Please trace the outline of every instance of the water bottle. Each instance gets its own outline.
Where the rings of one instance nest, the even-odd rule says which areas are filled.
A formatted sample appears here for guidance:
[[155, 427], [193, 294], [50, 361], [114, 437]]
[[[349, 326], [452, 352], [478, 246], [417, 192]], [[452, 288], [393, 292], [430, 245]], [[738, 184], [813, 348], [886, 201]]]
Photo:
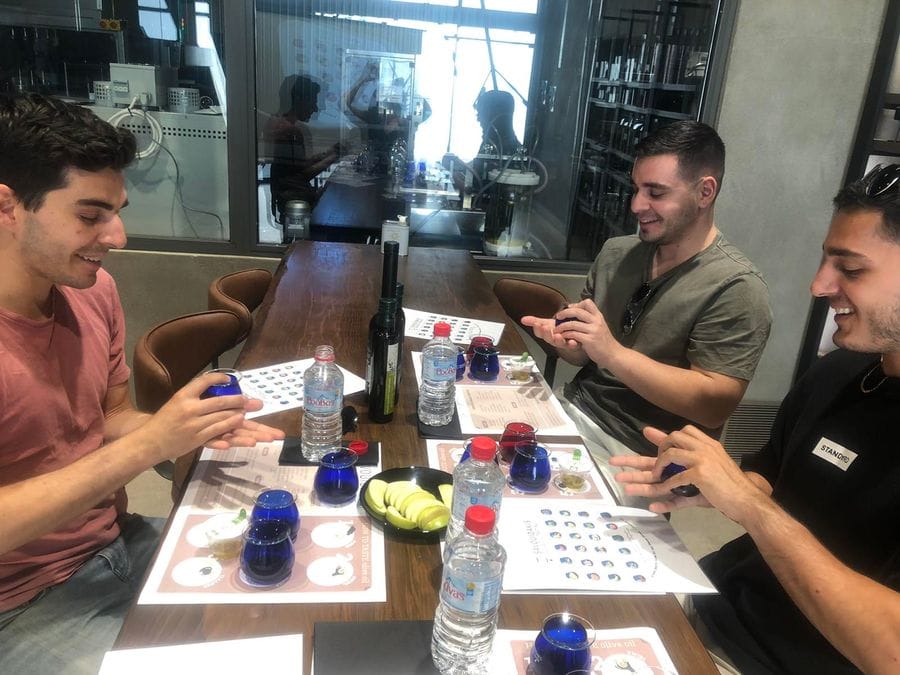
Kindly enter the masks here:
[[443, 574], [439, 594], [439, 603], [435, 615], [432, 639], [432, 659], [440, 673], [485, 673], [495, 633], [506, 553], [494, 534], [495, 512], [482, 504], [469, 507], [466, 515], [464, 532], [445, 547]]
[[317, 463], [326, 453], [339, 450], [341, 446], [342, 429], [341, 412], [343, 405], [343, 374], [334, 362], [334, 349], [328, 345], [317, 346], [315, 351], [314, 362], [304, 373], [304, 413], [302, 422], [301, 451], [304, 458]]
[[439, 322], [434, 325], [434, 338], [426, 344], [422, 356], [422, 384], [419, 391], [418, 408], [418, 418], [422, 424], [435, 427], [447, 425], [452, 420], [454, 408], [455, 382], [457, 359], [457, 348], [449, 338], [451, 328], [449, 323]]
[[493, 439], [483, 436], [474, 437], [469, 445], [470, 457], [457, 465], [453, 472], [453, 496], [450, 519], [445, 540], [449, 542], [457, 537], [464, 529], [467, 510], [474, 505], [481, 505], [491, 508], [495, 513], [499, 513], [503, 489], [506, 481], [503, 473], [495, 461], [497, 446]]

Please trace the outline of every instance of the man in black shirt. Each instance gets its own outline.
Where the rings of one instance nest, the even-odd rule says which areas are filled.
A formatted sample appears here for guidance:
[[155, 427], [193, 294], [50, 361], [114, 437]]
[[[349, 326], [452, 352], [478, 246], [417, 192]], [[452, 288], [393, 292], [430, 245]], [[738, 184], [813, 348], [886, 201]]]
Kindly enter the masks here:
[[[612, 464], [636, 470], [617, 474], [629, 494], [658, 499], [650, 508], [660, 513], [691, 505], [712, 506], [747, 529], [747, 533], [700, 561], [721, 595], [693, 598], [697, 612], [716, 643], [744, 673], [898, 673], [900, 668], [900, 450], [892, 428], [900, 408], [900, 165], [879, 167], [838, 193], [821, 263], [811, 288], [814, 295], [827, 298], [836, 316], [835, 343], [843, 349], [822, 358], [788, 394], [781, 406], [768, 445], [737, 467], [719, 443], [690, 425], [670, 434], [648, 427], [643, 433], [660, 448], [658, 458], [613, 457]], [[689, 498], [674, 496], [670, 489], [690, 484], [699, 487], [701, 495]], [[661, 470], [672, 462], [687, 469], [661, 482]]]

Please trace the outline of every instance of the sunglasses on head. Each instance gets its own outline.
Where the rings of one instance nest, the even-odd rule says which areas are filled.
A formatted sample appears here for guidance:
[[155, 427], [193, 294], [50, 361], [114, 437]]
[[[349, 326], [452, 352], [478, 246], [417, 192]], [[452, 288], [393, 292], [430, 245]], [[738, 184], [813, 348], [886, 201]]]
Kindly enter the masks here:
[[900, 183], [900, 164], [891, 164], [889, 165], [878, 165], [867, 174], [863, 180], [866, 184], [865, 192], [868, 197], [877, 198], [891, 199], [896, 197]]
[[658, 288], [644, 282], [635, 292], [629, 301], [626, 305], [622, 321], [622, 332], [626, 335], [630, 334], [648, 302]]

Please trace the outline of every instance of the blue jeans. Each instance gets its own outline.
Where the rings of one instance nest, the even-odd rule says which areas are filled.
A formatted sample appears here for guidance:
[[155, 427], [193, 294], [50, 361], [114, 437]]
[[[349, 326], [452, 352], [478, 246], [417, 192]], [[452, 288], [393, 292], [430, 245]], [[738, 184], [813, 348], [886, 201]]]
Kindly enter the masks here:
[[30, 675], [73, 674], [96, 675], [104, 655], [113, 646], [126, 614], [139, 590], [147, 567], [158, 545], [165, 520], [129, 514], [120, 519], [122, 531], [119, 537], [91, 558], [71, 577], [62, 583], [44, 590], [28, 603], [0, 614], [0, 673], [26, 673]]

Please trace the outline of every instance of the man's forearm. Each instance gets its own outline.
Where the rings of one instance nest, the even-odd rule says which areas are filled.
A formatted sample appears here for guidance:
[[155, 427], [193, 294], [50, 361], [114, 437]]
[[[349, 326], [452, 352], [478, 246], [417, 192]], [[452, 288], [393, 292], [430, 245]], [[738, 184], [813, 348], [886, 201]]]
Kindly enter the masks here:
[[[146, 458], [153, 457], [155, 448], [142, 444], [140, 437], [134, 436], [108, 444], [77, 461], [59, 470], [0, 487], [0, 513], [16, 513], [16, 518], [0, 518], [0, 555], [18, 548], [24, 544], [52, 531], [86, 511], [117, 490], [154, 463]], [[22, 508], [22, 504], [29, 504], [28, 508]]]
[[607, 368], [624, 384], [645, 399], [662, 409], [680, 416], [709, 428], [718, 428], [726, 421], [743, 395], [746, 385], [743, 381], [722, 376], [716, 377], [694, 369], [686, 369], [661, 363], [632, 349], [619, 346], [606, 362], [597, 365]]
[[760, 497], [749, 514], [739, 519], [757, 545], [763, 557], [791, 598], [813, 625], [845, 656], [866, 673], [900, 673], [900, 594], [848, 568], [823, 547], [807, 529], [767, 497]]

